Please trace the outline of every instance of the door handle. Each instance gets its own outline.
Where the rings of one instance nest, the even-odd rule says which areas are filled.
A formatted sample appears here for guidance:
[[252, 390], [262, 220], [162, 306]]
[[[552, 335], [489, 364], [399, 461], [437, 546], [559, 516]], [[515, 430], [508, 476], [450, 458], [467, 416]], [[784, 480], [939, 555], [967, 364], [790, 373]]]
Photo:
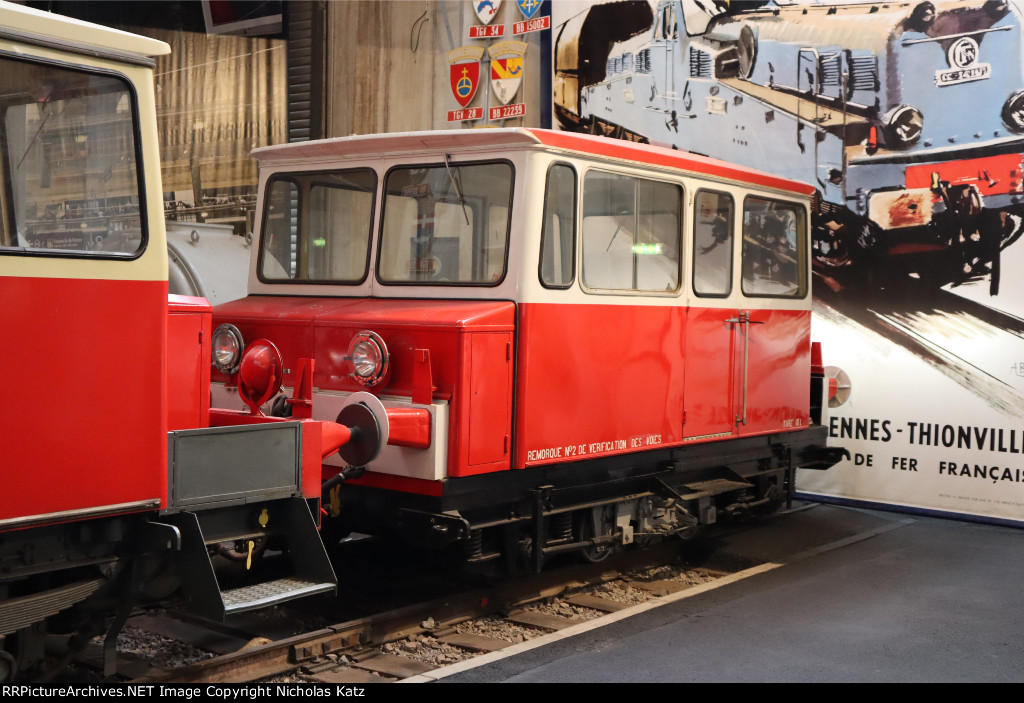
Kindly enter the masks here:
[[743, 324], [744, 339], [743, 346], [743, 367], [742, 404], [741, 408], [742, 412], [735, 417], [735, 421], [737, 425], [747, 425], [747, 411], [749, 368], [749, 333], [751, 324], [765, 324], [765, 321], [757, 321], [751, 320], [749, 311], [741, 311], [737, 316], [726, 319], [726, 323]]

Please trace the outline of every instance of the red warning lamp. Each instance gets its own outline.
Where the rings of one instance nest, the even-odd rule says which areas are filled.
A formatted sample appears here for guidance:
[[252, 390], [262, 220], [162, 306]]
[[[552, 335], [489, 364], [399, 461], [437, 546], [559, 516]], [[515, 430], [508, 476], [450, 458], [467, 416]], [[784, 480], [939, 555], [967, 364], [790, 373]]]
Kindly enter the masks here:
[[254, 341], [246, 348], [239, 366], [238, 379], [239, 394], [248, 406], [252, 415], [263, 415], [259, 408], [279, 391], [283, 382], [283, 362], [280, 353], [271, 341], [264, 339]]

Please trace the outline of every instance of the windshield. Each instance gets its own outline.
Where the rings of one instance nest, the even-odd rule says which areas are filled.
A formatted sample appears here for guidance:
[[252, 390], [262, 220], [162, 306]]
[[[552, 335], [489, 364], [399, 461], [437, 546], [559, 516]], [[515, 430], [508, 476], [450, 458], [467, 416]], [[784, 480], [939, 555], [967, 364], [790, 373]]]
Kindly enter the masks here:
[[261, 280], [277, 282], [325, 282], [354, 284], [364, 280], [367, 272], [376, 176], [373, 170], [364, 168], [324, 173], [290, 174], [271, 177], [266, 187], [265, 206], [259, 268]]
[[130, 85], [120, 77], [0, 57], [0, 171], [4, 177], [0, 197], [0, 248], [35, 254], [53, 253], [129, 257], [139, 254], [144, 244], [140, 215], [140, 186], [136, 166], [135, 109]]
[[431, 166], [393, 169], [386, 175], [378, 276], [385, 283], [449, 284], [496, 285], [504, 277], [505, 271], [513, 174], [509, 163], [448, 163]]

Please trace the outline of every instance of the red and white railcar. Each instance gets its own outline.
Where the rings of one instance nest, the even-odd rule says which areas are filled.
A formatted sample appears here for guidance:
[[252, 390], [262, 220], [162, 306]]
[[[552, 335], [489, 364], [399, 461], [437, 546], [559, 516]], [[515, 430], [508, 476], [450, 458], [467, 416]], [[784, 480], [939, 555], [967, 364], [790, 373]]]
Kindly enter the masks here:
[[[348, 429], [300, 418], [284, 422], [252, 413], [210, 410], [211, 305], [203, 298], [168, 295], [168, 256], [164, 225], [152, 58], [170, 52], [165, 43], [0, 2], [0, 362], [4, 407], [0, 430], [0, 681], [39, 676], [47, 633], [77, 632], [70, 645], [84, 646], [93, 635], [105, 633], [106, 669], [113, 669], [115, 637], [135, 604], [166, 602], [180, 584], [186, 605], [213, 618], [336, 588], [336, 579], [317, 532], [322, 453], [345, 441]], [[252, 400], [279, 387], [280, 370], [269, 345], [253, 345], [241, 363]], [[210, 551], [248, 562], [235, 589], [221, 589]], [[270, 541], [293, 563], [288, 579], [257, 567], [258, 557]]]
[[[270, 339], [284, 354], [285, 386], [296, 386], [299, 358], [316, 362], [310, 384], [313, 418], [345, 422], [356, 406], [372, 412], [351, 443], [322, 467], [334, 519], [359, 532], [397, 531], [411, 540], [441, 545], [460, 541], [469, 560], [485, 560], [516, 544], [538, 569], [545, 555], [577, 549], [594, 559], [635, 538], [682, 533], [726, 514], [778, 503], [792, 490], [796, 466], [831, 466], [842, 451], [825, 447], [820, 382], [813, 387], [808, 219], [811, 186], [684, 152], [582, 135], [531, 129], [494, 129], [360, 136], [263, 148], [253, 152], [261, 167], [258, 238], [251, 267], [248, 297], [215, 308], [216, 337], [239, 349], [250, 339]], [[237, 406], [230, 358], [214, 376], [215, 405]]]

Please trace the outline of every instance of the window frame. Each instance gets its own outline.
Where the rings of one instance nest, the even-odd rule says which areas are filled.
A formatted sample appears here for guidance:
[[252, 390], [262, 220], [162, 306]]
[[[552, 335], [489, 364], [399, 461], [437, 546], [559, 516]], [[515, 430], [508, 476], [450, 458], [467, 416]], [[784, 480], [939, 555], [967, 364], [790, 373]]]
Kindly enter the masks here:
[[[630, 172], [601, 167], [599, 168], [587, 168], [579, 182], [579, 210], [577, 235], [580, 241], [578, 257], [579, 263], [579, 272], [578, 279], [581, 290], [588, 295], [617, 295], [667, 297], [678, 297], [684, 289], [684, 273], [685, 219], [687, 188], [684, 182], [667, 178], [654, 178], [647, 174], [642, 175]], [[587, 284], [586, 277], [585, 248], [583, 242], [585, 238], [584, 224], [586, 219], [585, 205], [586, 197], [586, 178], [592, 173], [602, 173], [630, 179], [634, 182], [634, 218], [637, 214], [635, 206], [637, 202], [635, 186], [640, 181], [672, 186], [678, 189], [679, 197], [678, 227], [677, 234], [677, 277], [675, 289], [667, 290], [652, 290], [633, 288], [623, 288], [619, 289], [594, 287]]]
[[[572, 288], [577, 280], [578, 237], [580, 208], [580, 181], [579, 172], [573, 164], [568, 162], [557, 161], [549, 164], [546, 174], [542, 216], [540, 246], [540, 254], [538, 258], [538, 279], [544, 288], [552, 290], [563, 290]], [[547, 186], [550, 181], [551, 172], [557, 167], [566, 167], [572, 173], [573, 181], [573, 187], [571, 247], [571, 274], [567, 283], [560, 285], [551, 284], [545, 281], [543, 272], [545, 247], [545, 237], [548, 232], [545, 215], [547, 210], [549, 192]]]
[[[691, 254], [692, 261], [691, 268], [691, 285], [694, 295], [699, 298], [720, 299], [728, 298], [733, 293], [735, 286], [735, 249], [737, 217], [736, 202], [735, 196], [728, 191], [705, 187], [700, 187], [694, 190], [694, 201], [691, 236], [692, 249]], [[729, 250], [727, 259], [728, 263], [728, 287], [725, 293], [702, 293], [697, 290], [697, 244], [696, 240], [697, 226], [696, 219], [699, 213], [696, 203], [699, 196], [705, 192], [728, 197], [732, 207], [732, 220], [730, 224]]]
[[[298, 171], [278, 171], [269, 175], [263, 185], [261, 223], [256, 269], [257, 279], [262, 283], [270, 285], [318, 285], [359, 286], [366, 282], [369, 272], [375, 227], [377, 201], [381, 179], [377, 170], [369, 166], [358, 166], [353, 168], [336, 168], [328, 170]], [[303, 278], [269, 278], [264, 275], [264, 265], [266, 250], [264, 244], [269, 220], [269, 210], [271, 199], [269, 195], [271, 187], [278, 182], [288, 182], [296, 187], [298, 194], [299, 235], [308, 234], [308, 210], [312, 189], [316, 187], [333, 188], [341, 188], [325, 179], [333, 174], [359, 171], [368, 172], [373, 178], [368, 228], [366, 232], [366, 251], [362, 276], [357, 280], [319, 279]]]
[[[741, 243], [740, 250], [740, 291], [745, 298], [763, 299], [802, 300], [807, 298], [811, 288], [807, 271], [807, 258], [810, 246], [809, 217], [804, 203], [798, 200], [789, 200], [782, 198], [746, 193], [743, 198], [739, 222]], [[776, 294], [748, 292], [745, 287], [746, 278], [744, 274], [746, 260], [745, 249], [742, 241], [745, 236], [744, 225], [748, 202], [752, 199], [759, 200], [766, 203], [774, 203], [788, 206], [796, 212], [798, 217], [797, 228], [797, 240], [794, 246], [797, 257], [795, 265], [797, 276], [797, 291], [792, 294]]]
[[[129, 100], [135, 163], [135, 178], [138, 198], [140, 239], [139, 245], [134, 252], [96, 252], [81, 250], [48, 249], [0, 245], [0, 255], [37, 257], [57, 259], [97, 260], [131, 262], [140, 259], [149, 248], [150, 240], [149, 213], [145, 172], [147, 163], [143, 157], [141, 116], [138, 95], [135, 84], [125, 73], [112, 69], [55, 60], [0, 50], [0, 58], [22, 63], [40, 65], [72, 72], [115, 79], [123, 85]], [[0, 184], [4, 191], [3, 197], [8, 201], [11, 224], [17, 225], [12, 179], [0, 175], [4, 182]], [[0, 153], [8, 155], [6, 128], [0, 135]], [[8, 108], [0, 112], [0, 123], [5, 124]], [[0, 168], [5, 175], [8, 170], [8, 164], [4, 163]], [[1, 219], [0, 226], [8, 226]]]
[[[468, 161], [450, 161], [446, 164], [444, 160], [390, 165], [379, 182], [380, 213], [375, 224], [374, 240], [376, 247], [373, 270], [375, 283], [383, 286], [440, 288], [493, 288], [502, 284], [508, 276], [510, 251], [513, 239], [512, 226], [517, 180], [517, 170], [512, 160], [505, 158], [492, 158]], [[382, 279], [380, 271], [383, 249], [384, 225], [387, 214], [387, 194], [386, 189], [389, 177], [395, 171], [403, 170], [464, 167], [482, 165], [500, 165], [507, 165], [510, 171], [507, 213], [505, 228], [505, 242], [501, 276], [497, 280], [482, 282], [473, 281], [469, 282], [396, 281]]]

